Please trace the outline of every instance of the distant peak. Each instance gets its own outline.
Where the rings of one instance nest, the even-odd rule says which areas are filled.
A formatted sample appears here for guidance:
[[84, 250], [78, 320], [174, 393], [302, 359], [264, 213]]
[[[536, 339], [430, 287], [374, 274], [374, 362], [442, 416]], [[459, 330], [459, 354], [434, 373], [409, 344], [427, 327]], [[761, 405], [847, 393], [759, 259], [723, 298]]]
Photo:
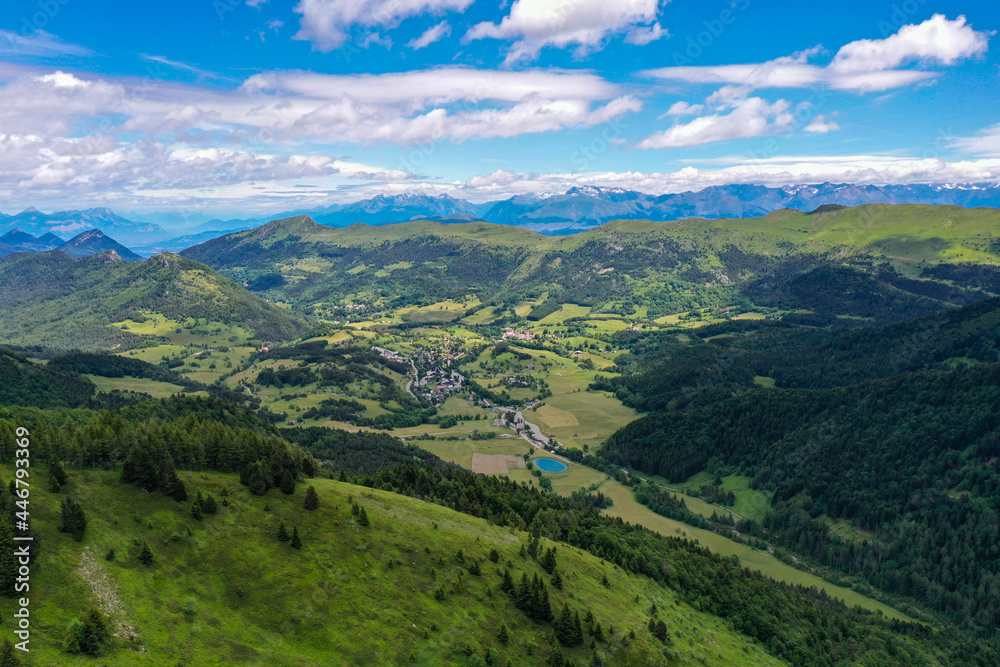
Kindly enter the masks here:
[[21, 212], [21, 214], [30, 213], [41, 213], [38, 209], [32, 206], [25, 209]]

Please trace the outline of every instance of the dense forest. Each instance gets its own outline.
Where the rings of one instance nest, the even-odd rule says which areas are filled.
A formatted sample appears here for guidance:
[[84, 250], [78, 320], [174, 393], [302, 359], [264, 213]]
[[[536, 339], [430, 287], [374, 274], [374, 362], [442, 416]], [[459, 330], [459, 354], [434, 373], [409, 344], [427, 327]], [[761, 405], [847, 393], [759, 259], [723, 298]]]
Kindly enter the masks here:
[[[752, 478], [752, 487], [769, 492], [775, 509], [758, 525], [747, 521], [736, 526], [737, 532], [777, 544], [834, 571], [860, 576], [883, 591], [917, 601], [970, 628], [992, 633], [1000, 613], [1000, 554], [997, 537], [1000, 526], [1000, 476], [994, 464], [1000, 454], [1000, 302], [993, 299], [909, 322], [843, 331], [797, 326], [782, 322], [732, 322], [704, 328], [688, 345], [668, 336], [654, 335], [632, 339], [630, 353], [618, 360], [626, 374], [613, 380], [599, 379], [594, 386], [614, 390], [627, 403], [654, 413], [622, 428], [609, 439], [600, 454], [610, 461], [679, 482], [705, 469], [710, 459]], [[830, 535], [830, 519], [847, 519], [872, 537], [850, 539]], [[776, 388], [757, 386], [759, 376], [771, 376]]]

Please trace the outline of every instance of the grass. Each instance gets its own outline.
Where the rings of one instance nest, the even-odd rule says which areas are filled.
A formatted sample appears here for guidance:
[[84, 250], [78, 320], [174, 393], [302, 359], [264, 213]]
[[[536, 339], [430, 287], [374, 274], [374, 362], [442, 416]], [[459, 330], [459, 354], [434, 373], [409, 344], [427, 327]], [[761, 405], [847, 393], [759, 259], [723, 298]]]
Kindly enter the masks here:
[[629, 488], [609, 478], [599, 489], [613, 499], [614, 505], [603, 512], [607, 515], [619, 517], [628, 522], [641, 525], [664, 535], [676, 535], [695, 540], [701, 545], [716, 553], [728, 556], [737, 555], [742, 566], [755, 569], [777, 580], [792, 584], [823, 589], [830, 595], [842, 600], [849, 606], [860, 606], [865, 609], [882, 613], [888, 617], [909, 621], [913, 619], [885, 604], [847, 588], [830, 583], [819, 577], [798, 569], [779, 560], [770, 553], [756, 550], [746, 545], [740, 544], [707, 530], [702, 530], [657, 514], [635, 500]]
[[525, 440], [518, 438], [516, 439], [502, 439], [475, 441], [469, 440], [449, 441], [409, 440], [414, 444], [425, 450], [429, 451], [443, 459], [457, 464], [467, 469], [471, 469], [472, 457], [474, 453], [493, 455], [501, 455], [522, 456], [529, 450], [533, 449]]
[[[463, 648], [467, 643], [481, 655], [488, 646], [498, 650], [502, 664], [542, 665], [547, 658], [551, 628], [531, 622], [495, 589], [500, 566], [510, 567], [516, 580], [522, 572], [544, 574], [538, 564], [517, 555], [527, 536], [441, 506], [331, 480], [313, 480], [322, 504], [314, 513], [301, 509], [303, 486], [293, 495], [250, 496], [231, 474], [181, 473], [190, 490], [227, 496], [228, 506], [199, 522], [188, 517], [187, 505], [123, 484], [113, 472], [73, 471], [66, 492], [82, 501], [90, 521], [82, 545], [56, 530], [59, 498], [40, 485], [32, 489], [32, 517], [45, 545], [32, 569], [32, 643], [27, 665], [99, 665], [113, 667], [141, 664], [202, 666], [437, 665], [465, 664]], [[605, 628], [614, 623], [616, 644], [629, 627], [639, 635], [613, 664], [642, 664], [659, 650], [644, 629], [648, 605], [655, 601], [674, 641], [676, 664], [781, 664], [753, 641], [730, 631], [722, 620], [690, 608], [665, 587], [629, 574], [564, 544], [557, 547], [566, 590], [551, 591], [554, 608], [590, 609]], [[68, 624], [96, 603], [93, 587], [103, 580], [103, 596], [117, 602], [112, 620], [130, 623], [139, 639], [134, 644], [119, 640], [99, 659], [64, 654], [60, 649]], [[274, 539], [278, 522], [297, 527], [305, 545], [299, 552]], [[157, 561], [150, 568], [129, 556], [135, 538], [149, 543]], [[470, 576], [454, 557], [458, 550], [482, 563], [483, 576]], [[372, 525], [362, 528], [352, 520], [348, 497], [364, 506]], [[583, 647], [565, 652], [577, 665], [589, 662], [591, 651]], [[508, 625], [512, 642], [504, 648], [494, 638], [501, 621]], [[15, 602], [2, 598], [0, 610], [9, 619]], [[485, 559], [490, 549], [497, 549], [502, 559], [497, 566]], [[447, 592], [443, 601], [434, 600], [433, 591], [442, 586]], [[113, 562], [103, 558], [111, 546], [117, 550]], [[606, 574], [610, 588], [599, 583]]]
[[183, 393], [184, 388], [176, 384], [141, 378], [124, 377], [120, 378], [109, 378], [92, 375], [86, 375], [97, 387], [99, 391], [108, 392], [115, 390], [139, 392], [148, 394], [155, 398], [165, 398], [174, 394]]

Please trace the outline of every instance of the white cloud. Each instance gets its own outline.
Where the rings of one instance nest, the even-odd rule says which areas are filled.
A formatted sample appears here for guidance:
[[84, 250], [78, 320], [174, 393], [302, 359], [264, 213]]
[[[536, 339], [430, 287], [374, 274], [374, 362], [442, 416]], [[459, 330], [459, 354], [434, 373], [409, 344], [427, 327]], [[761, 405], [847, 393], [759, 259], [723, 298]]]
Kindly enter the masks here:
[[28, 36], [24, 36], [15, 32], [6, 30], [0, 30], [0, 55], [7, 56], [28, 56], [47, 57], [68, 55], [81, 56], [91, 55], [91, 51], [83, 47], [66, 43], [49, 33], [39, 30]]
[[703, 105], [698, 104], [692, 105], [684, 101], [678, 101], [672, 105], [664, 115], [680, 116], [687, 115], [699, 115], [704, 109]]
[[952, 138], [951, 143], [956, 147], [968, 153], [976, 155], [983, 155], [995, 157], [1000, 157], [1000, 122], [990, 127], [986, 128], [976, 135], [968, 137], [958, 137]]
[[825, 133], [841, 129], [838, 124], [834, 122], [828, 122], [825, 115], [817, 115], [810, 123], [803, 128], [803, 131], [814, 133]]
[[451, 34], [451, 28], [447, 21], [444, 21], [429, 28], [419, 36], [408, 43], [407, 46], [415, 50], [424, 48], [437, 41]]
[[831, 71], [842, 73], [884, 71], [915, 61], [937, 62], [948, 66], [959, 60], [984, 54], [987, 50], [990, 33], [975, 31], [967, 24], [964, 14], [951, 21], [941, 14], [937, 14], [918, 25], [903, 25], [896, 34], [881, 40], [858, 40], [841, 47], [830, 66]]
[[438, 14], [448, 11], [464, 11], [474, 0], [301, 0], [293, 10], [301, 15], [300, 29], [294, 38], [311, 41], [315, 49], [325, 52], [341, 47], [349, 38], [351, 28], [395, 27], [402, 19], [425, 14]]
[[699, 117], [687, 123], [679, 123], [666, 131], [645, 138], [636, 147], [640, 149], [653, 149], [687, 147], [706, 143], [778, 133], [790, 129], [794, 120], [793, 114], [788, 111], [790, 105], [785, 99], [770, 103], [759, 97], [750, 97], [734, 102], [732, 111], [727, 114], [715, 113]]
[[987, 51], [990, 33], [974, 30], [962, 15], [952, 21], [939, 13], [920, 24], [903, 26], [896, 34], [882, 40], [859, 40], [842, 46], [829, 65], [823, 66], [809, 64], [808, 60], [820, 53], [818, 48], [762, 63], [709, 66], [681, 66], [648, 70], [646, 74], [658, 78], [696, 83], [730, 84], [755, 88], [795, 88], [823, 85], [833, 89], [862, 92], [881, 91], [908, 85], [936, 77], [936, 72], [917, 69], [894, 69], [910, 63], [952, 65], [961, 60], [983, 55]]
[[472, 27], [465, 36], [466, 41], [489, 38], [513, 41], [506, 59], [507, 64], [534, 59], [542, 48], [549, 46], [560, 48], [576, 46], [578, 56], [597, 48], [611, 35], [628, 32], [627, 40], [635, 44], [646, 44], [667, 34], [656, 21], [660, 0], [619, 0], [612, 2], [605, 0], [515, 0], [508, 15], [498, 24], [483, 22]]
[[[172, 201], [198, 193], [200, 197], [260, 200], [260, 187], [275, 197], [316, 197], [349, 183], [355, 189], [367, 180], [387, 186], [416, 178], [407, 167], [382, 168], [313, 153], [302, 154], [301, 144], [341, 145], [388, 142], [405, 145], [445, 140], [460, 141], [484, 137], [506, 137], [597, 125], [640, 109], [642, 103], [593, 73], [557, 71], [485, 71], [456, 68], [381, 75], [333, 76], [296, 72], [277, 72], [254, 76], [236, 90], [160, 81], [109, 78], [14, 65], [0, 68], [0, 199], [43, 197], [50, 201], [97, 197], [110, 205], [117, 198], [149, 197]], [[307, 195], [286, 184], [306, 177], [326, 184]]]

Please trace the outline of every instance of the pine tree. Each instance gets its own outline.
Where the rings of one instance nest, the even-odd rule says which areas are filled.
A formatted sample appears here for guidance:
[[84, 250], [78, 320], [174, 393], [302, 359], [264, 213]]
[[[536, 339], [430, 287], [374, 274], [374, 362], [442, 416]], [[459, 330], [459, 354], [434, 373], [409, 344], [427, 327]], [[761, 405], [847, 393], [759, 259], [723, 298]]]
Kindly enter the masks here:
[[550, 575], [555, 571], [557, 563], [556, 564], [555, 548], [550, 548], [546, 550], [541, 563], [543, 569]]
[[667, 642], [667, 628], [663, 620], [655, 621], [651, 620], [651, 625], [650, 629], [653, 635], [662, 642]]
[[96, 609], [91, 609], [87, 617], [83, 622], [82, 635], [80, 643], [81, 652], [91, 656], [95, 656], [99, 654], [104, 644], [108, 641], [109, 637], [106, 621], [103, 615]]
[[509, 635], [508, 630], [506, 624], [502, 622], [498, 634], [498, 641], [503, 645], [507, 645], [509, 641]]
[[497, 563], [499, 560], [499, 552], [495, 548], [490, 550], [489, 556], [489, 560], [493, 563]]
[[473, 560], [470, 564], [468, 568], [469, 573], [475, 576], [481, 576], [481, 568], [478, 560]]
[[197, 521], [201, 521], [203, 519], [201, 503], [197, 499], [192, 502], [189, 514], [191, 518]]
[[604, 643], [604, 636], [601, 624], [598, 621], [594, 626], [593, 633], [593, 637], [595, 641]]
[[176, 502], [185, 502], [188, 498], [187, 488], [184, 482], [175, 476], [172, 486], [172, 491], [170, 494]]
[[362, 506], [358, 511], [357, 521], [358, 525], [363, 526], [369, 526], [369, 520], [365, 510]]
[[506, 593], [511, 594], [515, 594], [515, 587], [509, 571], [505, 567], [502, 577], [501, 590]]
[[246, 465], [241, 475], [241, 483], [245, 484], [253, 495], [261, 496], [265, 494], [270, 487], [269, 480], [263, 469], [263, 465], [260, 461]]
[[557, 639], [563, 646], [573, 646], [573, 638], [572, 615], [567, 603], [564, 607], [554, 628], [554, 631]]
[[551, 583], [553, 587], [557, 590], [562, 590], [563, 586], [562, 579], [560, 574], [557, 569], [553, 574], [551, 579]]
[[282, 492], [287, 495], [292, 495], [295, 490], [295, 478], [287, 468], [283, 470], [280, 479], [280, 488]]
[[279, 526], [277, 534], [277, 539], [282, 542], [287, 542], [290, 538], [284, 523], [282, 522]]
[[319, 498], [314, 486], [310, 485], [307, 489], [304, 502], [304, 508], [308, 510], [314, 510], [318, 508], [319, 504]]
[[297, 527], [293, 527], [293, 531], [290, 542], [290, 547], [297, 549], [302, 549], [302, 543], [298, 532]]
[[143, 565], [150, 566], [155, 562], [154, 556], [148, 544], [144, 540], [141, 544], [138, 559]]
[[68, 533], [78, 542], [83, 539], [87, 524], [87, 520], [83, 509], [81, 505], [71, 498], [63, 498], [61, 505], [62, 515], [62, 521], [59, 531]]
[[209, 515], [213, 515], [217, 513], [218, 508], [217, 503], [213, 495], [209, 494], [204, 499], [201, 505], [203, 513]]
[[68, 482], [68, 476], [60, 461], [53, 457], [49, 462], [49, 471], [51, 478], [51, 482], [50, 487], [53, 492], [57, 492]]

